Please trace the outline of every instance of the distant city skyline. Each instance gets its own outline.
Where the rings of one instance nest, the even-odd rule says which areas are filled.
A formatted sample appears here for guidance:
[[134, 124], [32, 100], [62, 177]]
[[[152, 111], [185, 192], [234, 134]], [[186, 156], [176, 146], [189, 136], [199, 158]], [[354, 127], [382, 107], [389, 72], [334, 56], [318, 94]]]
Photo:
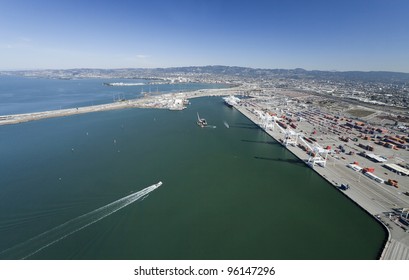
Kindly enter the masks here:
[[302, 68], [309, 70], [364, 71], [392, 71], [409, 73], [409, 0], [353, 0], [335, 1], [330, 0], [292, 1], [233, 1], [229, 0], [167, 1], [162, 0], [142, 1], [42, 1], [7, 0], [2, 2], [0, 14], [0, 70], [92, 68], [145, 68], [219, 65], [274, 69], [279, 68], [287, 69]]

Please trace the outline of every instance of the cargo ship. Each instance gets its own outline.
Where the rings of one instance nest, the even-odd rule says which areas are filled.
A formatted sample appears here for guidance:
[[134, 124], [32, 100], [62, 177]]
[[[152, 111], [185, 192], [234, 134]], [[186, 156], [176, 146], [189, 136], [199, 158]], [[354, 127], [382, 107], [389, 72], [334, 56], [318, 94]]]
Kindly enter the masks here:
[[228, 107], [232, 107], [239, 104], [240, 103], [240, 99], [232, 95], [231, 95], [227, 97], [223, 97], [223, 99], [225, 103]]

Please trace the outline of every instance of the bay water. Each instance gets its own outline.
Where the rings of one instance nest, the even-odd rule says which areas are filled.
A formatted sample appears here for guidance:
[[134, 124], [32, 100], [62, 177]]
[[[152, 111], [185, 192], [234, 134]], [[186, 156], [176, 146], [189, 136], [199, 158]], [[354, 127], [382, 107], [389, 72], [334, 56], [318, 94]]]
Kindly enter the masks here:
[[[173, 111], [158, 109], [129, 109], [92, 113], [5, 126], [0, 127], [0, 258], [7, 259], [25, 257], [15, 250], [31, 251], [30, 259], [377, 259], [386, 239], [385, 230], [371, 217], [251, 122], [239, 112], [224, 105], [220, 97], [193, 98], [187, 110]], [[164, 184], [142, 198], [111, 214], [80, 229], [75, 224], [57, 237], [49, 233], [52, 229], [139, 191], [160, 181]], [[210, 124], [203, 129], [196, 124], [197, 112]], [[47, 246], [37, 251], [36, 237], [41, 236]]]
[[[32, 77], [12, 76], [0, 75], [0, 115], [5, 115], [27, 113], [71, 108], [103, 104], [110, 103], [121, 98], [128, 99], [140, 98], [145, 94], [177, 93], [183, 91], [191, 91], [201, 89], [225, 88], [227, 86], [223, 84], [189, 83], [159, 84], [150, 84], [151, 81], [139, 79], [97, 78], [89, 78], [65, 80], [66, 79], [55, 79]], [[134, 84], [131, 86], [106, 86], [110, 83], [117, 83]]]

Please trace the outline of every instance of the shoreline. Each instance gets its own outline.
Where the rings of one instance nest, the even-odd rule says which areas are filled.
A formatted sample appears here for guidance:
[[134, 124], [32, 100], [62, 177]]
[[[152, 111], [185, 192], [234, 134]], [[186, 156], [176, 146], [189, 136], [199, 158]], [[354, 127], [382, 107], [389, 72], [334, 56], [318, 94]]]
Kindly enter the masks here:
[[[356, 205], [377, 221], [384, 228], [386, 235], [383, 246], [379, 253], [378, 258], [380, 260], [385, 260], [400, 259], [396, 257], [402, 249], [408, 250], [409, 246], [408, 240], [403, 240], [407, 242], [402, 243], [396, 234], [397, 228], [393, 223], [391, 229], [387, 226], [391, 226], [382, 219], [377, 211], [379, 209], [379, 205], [370, 205], [376, 203], [368, 197], [363, 196], [359, 193], [352, 190], [342, 191], [339, 189], [340, 185], [339, 181], [344, 181], [340, 175], [330, 171], [330, 164], [329, 162], [325, 169], [317, 165], [314, 167], [308, 166], [311, 168], [320, 176], [341, 192]], [[296, 157], [307, 165], [308, 165], [307, 161], [308, 157], [306, 153], [297, 147], [289, 145], [286, 147], [281, 140], [280, 136], [284, 137], [284, 135], [277, 131], [263, 128], [261, 123], [257, 116], [253, 113], [252, 113], [248, 107], [244, 107], [240, 105], [236, 105], [232, 107], [238, 111], [261, 129], [290, 152]], [[401, 245], [403, 246], [397, 246], [396, 244]]]
[[50, 118], [60, 117], [104, 111], [117, 110], [129, 108], [150, 108], [176, 110], [184, 110], [183, 106], [177, 103], [178, 101], [188, 99], [209, 96], [221, 96], [233, 94], [240, 90], [240, 87], [232, 87], [234, 88], [214, 89], [205, 89], [176, 93], [168, 93], [156, 95], [145, 96], [141, 98], [127, 100], [97, 105], [72, 108], [37, 112], [17, 114], [5, 115], [0, 116], [0, 126], [5, 125], [15, 124], [33, 121]]

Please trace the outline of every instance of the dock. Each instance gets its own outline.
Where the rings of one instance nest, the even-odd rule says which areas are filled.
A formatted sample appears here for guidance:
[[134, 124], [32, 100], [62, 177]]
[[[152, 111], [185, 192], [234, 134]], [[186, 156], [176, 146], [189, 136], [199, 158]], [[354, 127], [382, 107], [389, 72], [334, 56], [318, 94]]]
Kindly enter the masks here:
[[[383, 225], [388, 233], [388, 237], [385, 243], [383, 251], [380, 254], [379, 258], [385, 260], [404, 259], [409, 260], [409, 232], [402, 227], [395, 217], [391, 217], [390, 214], [394, 208], [405, 207], [409, 206], [409, 198], [402, 195], [397, 195], [396, 191], [389, 186], [374, 181], [346, 166], [346, 161], [329, 155], [325, 168], [318, 165], [313, 166], [309, 165], [313, 170], [350, 199], [357, 205], [373, 217], [381, 224]], [[281, 130], [265, 126], [262, 119], [255, 112], [260, 111], [261, 107], [251, 102], [243, 102], [233, 107], [240, 112], [278, 142], [283, 144], [283, 140], [285, 136]], [[294, 155], [306, 164], [309, 157], [306, 152], [294, 145], [282, 146], [286, 148]], [[347, 190], [340, 190], [341, 184], [348, 184], [351, 188]], [[363, 161], [362, 157], [354, 156], [355, 161]]]

